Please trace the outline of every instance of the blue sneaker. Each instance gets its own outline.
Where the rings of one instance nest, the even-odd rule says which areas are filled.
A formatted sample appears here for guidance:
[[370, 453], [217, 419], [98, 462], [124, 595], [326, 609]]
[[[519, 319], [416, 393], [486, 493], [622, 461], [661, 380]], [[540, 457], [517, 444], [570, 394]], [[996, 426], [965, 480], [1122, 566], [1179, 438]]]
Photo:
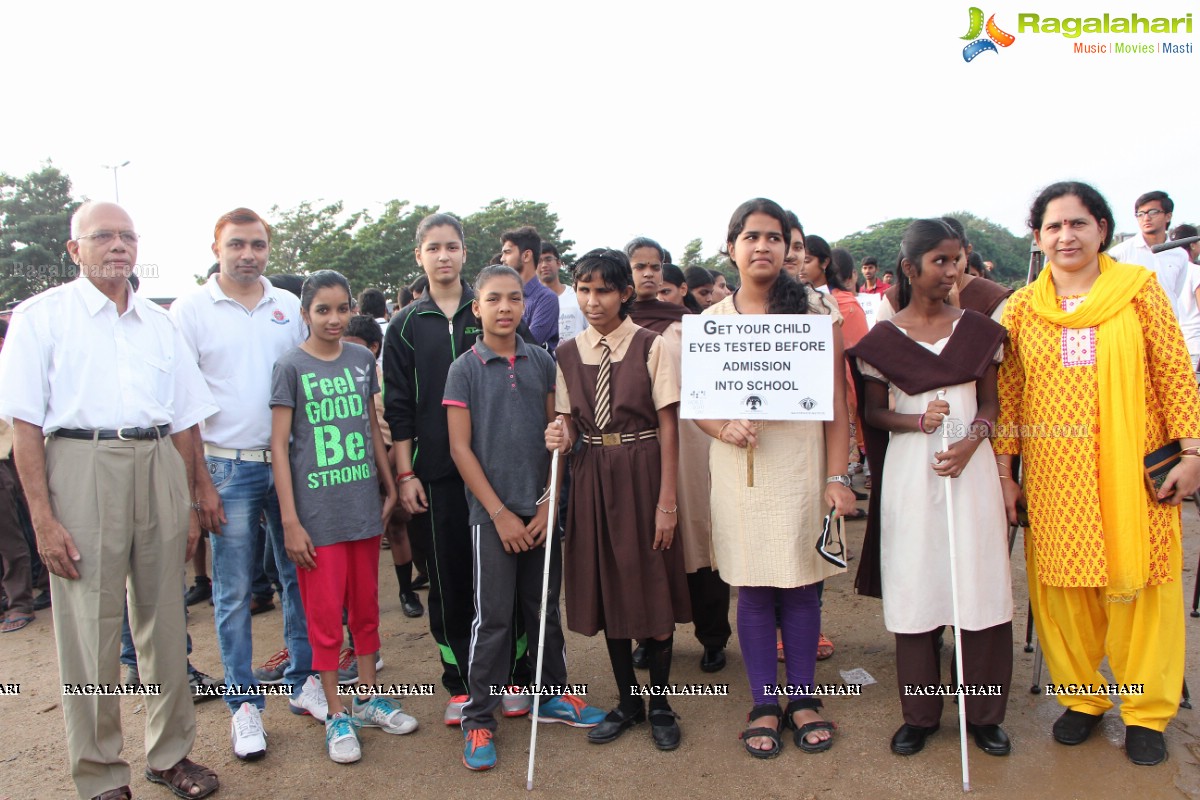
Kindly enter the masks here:
[[598, 708], [587, 705], [581, 698], [568, 694], [564, 694], [547, 700], [539, 704], [538, 717], [538, 722], [555, 723], [564, 723], [574, 727], [587, 728], [594, 727], [604, 720], [606, 715], [604, 711]]
[[483, 728], [464, 730], [463, 764], [469, 769], [475, 771], [489, 770], [495, 766], [497, 758], [492, 731]]

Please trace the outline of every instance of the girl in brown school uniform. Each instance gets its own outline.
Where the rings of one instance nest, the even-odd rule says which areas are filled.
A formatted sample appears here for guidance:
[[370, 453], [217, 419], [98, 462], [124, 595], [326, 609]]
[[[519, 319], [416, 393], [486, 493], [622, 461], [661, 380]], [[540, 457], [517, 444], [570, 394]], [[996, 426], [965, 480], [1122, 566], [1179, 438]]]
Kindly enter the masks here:
[[[569, 629], [591, 637], [603, 629], [621, 702], [588, 736], [593, 743], [608, 743], [647, 717], [642, 698], [636, 695], [631, 639], [646, 640], [651, 685], [662, 688], [669, 684], [674, 625], [692, 619], [681, 550], [673, 546], [678, 508], [676, 503], [678, 372], [659, 335], [636, 325], [627, 317], [634, 295], [630, 262], [621, 251], [598, 249], [583, 255], [574, 270], [574, 286], [589, 328], [558, 348], [556, 407], [561, 416], [546, 429], [547, 448], [566, 454], [577, 440], [583, 443], [574, 457], [564, 550], [564, 577]], [[673, 750], [680, 744], [680, 730], [666, 697], [655, 694], [648, 703], [653, 742], [660, 750]]]

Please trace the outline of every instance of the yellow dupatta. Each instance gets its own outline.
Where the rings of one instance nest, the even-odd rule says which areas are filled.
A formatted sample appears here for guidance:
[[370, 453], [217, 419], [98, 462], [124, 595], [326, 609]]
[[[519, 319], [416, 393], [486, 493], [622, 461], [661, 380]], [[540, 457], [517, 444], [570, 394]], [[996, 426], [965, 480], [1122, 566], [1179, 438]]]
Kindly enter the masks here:
[[1098, 327], [1097, 360], [1097, 382], [1099, 413], [1099, 492], [1103, 539], [1108, 571], [1107, 596], [1110, 601], [1130, 601], [1146, 586], [1149, 578], [1149, 539], [1148, 500], [1143, 478], [1143, 458], [1145, 454], [1145, 345], [1141, 327], [1131, 300], [1154, 274], [1142, 267], [1118, 262], [1102, 252], [1099, 256], [1100, 275], [1075, 311], [1064, 312], [1056, 295], [1049, 263], [1033, 285], [1032, 310], [1051, 324], [1074, 329]]

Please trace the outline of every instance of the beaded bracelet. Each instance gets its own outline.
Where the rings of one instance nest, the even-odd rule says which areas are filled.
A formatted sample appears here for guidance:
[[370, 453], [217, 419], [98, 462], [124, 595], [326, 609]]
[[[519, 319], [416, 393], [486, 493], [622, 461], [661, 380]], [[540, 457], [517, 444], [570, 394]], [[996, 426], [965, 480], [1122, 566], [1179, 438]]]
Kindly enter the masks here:
[[678, 509], [677, 503], [674, 508], [669, 510], [661, 507], [656, 504], [656, 509], [661, 512], [667, 514], [676, 514]]

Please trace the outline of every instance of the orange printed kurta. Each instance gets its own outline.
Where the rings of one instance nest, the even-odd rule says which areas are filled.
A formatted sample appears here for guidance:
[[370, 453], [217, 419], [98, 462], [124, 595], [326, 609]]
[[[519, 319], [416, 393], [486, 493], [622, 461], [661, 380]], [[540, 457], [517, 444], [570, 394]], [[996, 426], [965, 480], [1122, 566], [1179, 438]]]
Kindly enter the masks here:
[[[1123, 534], [1102, 529], [1098, 480], [1099, 418], [1096, 354], [1105, 344], [1097, 329], [1067, 329], [1042, 319], [1031, 308], [1032, 287], [1025, 287], [1011, 296], [1001, 322], [1009, 330], [1009, 342], [999, 373], [1000, 414], [993, 446], [997, 454], [1021, 455], [1030, 522], [1029, 535], [1036, 552], [1038, 578], [1045, 585], [1060, 587], [1096, 587], [1108, 585], [1108, 566], [1103, 536]], [[1167, 442], [1182, 438], [1200, 438], [1200, 396], [1182, 334], [1160, 282], [1150, 279], [1132, 300], [1145, 341], [1145, 413], [1127, 423], [1145, 426], [1147, 452], [1152, 452]], [[1149, 503], [1149, 586], [1164, 583], [1180, 570], [1180, 508], [1158, 503], [1153, 497]], [[1064, 310], [1071, 310], [1082, 298], [1061, 298]]]

